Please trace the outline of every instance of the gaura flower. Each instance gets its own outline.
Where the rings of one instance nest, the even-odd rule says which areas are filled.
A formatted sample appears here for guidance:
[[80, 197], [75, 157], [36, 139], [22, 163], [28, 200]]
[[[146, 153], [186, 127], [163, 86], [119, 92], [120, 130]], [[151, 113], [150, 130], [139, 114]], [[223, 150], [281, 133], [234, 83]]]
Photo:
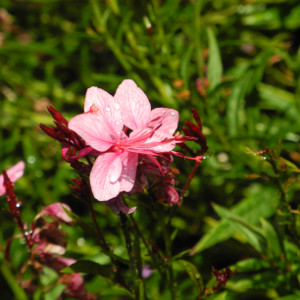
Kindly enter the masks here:
[[[23, 176], [25, 165], [26, 164], [22, 161], [20, 161], [9, 169], [7, 172], [8, 177], [12, 183], [13, 183]], [[6, 189], [4, 185], [4, 176], [2, 175], [0, 175], [0, 196], [4, 195], [6, 193]]]
[[[138, 163], [138, 158], [139, 154], [147, 155], [163, 173], [162, 169], [155, 157], [172, 152], [176, 143], [180, 143], [183, 141], [173, 136], [178, 124], [178, 112], [172, 109], [162, 108], [157, 108], [152, 110], [148, 98], [140, 88], [139, 89], [133, 80], [124, 80], [119, 86], [114, 96], [112, 96], [100, 88], [92, 87], [87, 90], [84, 108], [84, 113], [73, 118], [69, 123], [69, 128], [74, 131], [82, 137], [88, 145], [99, 152], [99, 154], [92, 168], [90, 175], [90, 180], [91, 188], [95, 198], [100, 201], [106, 201], [115, 197], [121, 192], [130, 192], [134, 185]], [[127, 134], [129, 128], [131, 132]]]

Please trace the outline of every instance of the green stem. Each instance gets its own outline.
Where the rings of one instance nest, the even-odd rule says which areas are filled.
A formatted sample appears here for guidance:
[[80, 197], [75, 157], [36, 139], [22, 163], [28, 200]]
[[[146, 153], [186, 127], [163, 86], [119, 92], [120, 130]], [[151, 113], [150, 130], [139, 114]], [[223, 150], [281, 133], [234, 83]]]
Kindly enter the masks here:
[[156, 210], [158, 218], [163, 234], [165, 244], [167, 260], [166, 261], [169, 277], [169, 281], [168, 283], [171, 295], [171, 299], [177, 299], [177, 295], [175, 287], [174, 278], [173, 268], [172, 249], [172, 245], [169, 232], [167, 227], [165, 223], [165, 215], [163, 210], [159, 209], [157, 210]]
[[[128, 254], [130, 262], [130, 266], [133, 282], [136, 296], [137, 298], [139, 294], [139, 290], [137, 284], [138, 274], [139, 274], [138, 270], [137, 257], [138, 253], [134, 253], [132, 245], [132, 242], [129, 230], [128, 229], [127, 222], [127, 218], [125, 214], [121, 213], [118, 215], [120, 216], [121, 228], [122, 229], [125, 240], [126, 247]], [[140, 278], [142, 280], [141, 275]]]
[[95, 216], [95, 210], [94, 212], [92, 201], [88, 202], [90, 213], [92, 220], [92, 221], [95, 226], [97, 233], [98, 241], [104, 254], [106, 254], [111, 260], [115, 270], [116, 270], [116, 281], [130, 291], [131, 291], [131, 289], [127, 284], [123, 277], [120, 273], [120, 269], [118, 260], [115, 257], [109, 246], [106, 242], [104, 236], [100, 227], [99, 226]]
[[3, 260], [0, 267], [1, 273], [10, 287], [11, 289], [11, 290], [15, 296], [15, 299], [22, 300], [28, 300], [28, 298], [25, 292], [20, 286], [17, 282], [8, 266], [7, 265]]
[[293, 240], [298, 247], [300, 246], [300, 240], [299, 242], [296, 226], [296, 220], [295, 215], [290, 212], [290, 210], [288, 202], [286, 198], [286, 194], [280, 180], [280, 172], [279, 172], [274, 160], [272, 156], [269, 153], [268, 158], [268, 160], [271, 165], [275, 175], [274, 180], [280, 192], [280, 202], [279, 206], [283, 211], [284, 215], [288, 215], [291, 223], [288, 227], [289, 230], [291, 234]]
[[137, 234], [142, 241], [145, 246], [148, 253], [149, 257], [151, 257], [154, 267], [156, 268], [161, 275], [163, 275], [163, 270], [162, 272], [160, 264], [157, 260], [157, 256], [155, 255], [153, 255], [153, 253], [150, 248], [145, 238], [140, 230], [136, 221], [132, 215], [130, 214], [129, 216], [133, 224], [133, 228], [134, 228]]

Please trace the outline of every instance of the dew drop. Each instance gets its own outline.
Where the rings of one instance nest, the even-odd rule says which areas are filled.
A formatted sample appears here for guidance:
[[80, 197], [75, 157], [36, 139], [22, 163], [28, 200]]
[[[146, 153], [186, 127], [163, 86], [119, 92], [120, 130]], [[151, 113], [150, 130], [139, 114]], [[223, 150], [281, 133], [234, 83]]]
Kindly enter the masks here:
[[109, 107], [106, 107], [105, 109], [108, 113], [111, 109]]
[[35, 157], [31, 155], [31, 156], [28, 157], [27, 160], [29, 164], [34, 164], [36, 162], [36, 158]]
[[85, 239], [83, 238], [78, 238], [76, 242], [78, 246], [83, 246], [85, 243]]
[[164, 115], [166, 112], [167, 111], [162, 111], [162, 115]]
[[173, 117], [177, 114], [175, 112], [171, 112], [171, 116]]
[[119, 110], [120, 106], [118, 103], [114, 103], [116, 104], [114, 105], [116, 110]]
[[113, 172], [110, 176], [110, 181], [111, 183], [115, 183], [119, 178], [119, 175], [121, 175], [117, 172]]

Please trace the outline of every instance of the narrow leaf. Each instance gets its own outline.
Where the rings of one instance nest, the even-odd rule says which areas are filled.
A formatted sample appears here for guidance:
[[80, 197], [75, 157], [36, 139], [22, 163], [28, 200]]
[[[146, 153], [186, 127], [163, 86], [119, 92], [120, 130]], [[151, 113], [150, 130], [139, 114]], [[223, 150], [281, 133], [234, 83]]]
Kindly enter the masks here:
[[203, 291], [204, 287], [203, 280], [201, 275], [195, 266], [191, 263], [185, 260], [178, 260], [178, 262], [182, 264], [192, 281], [199, 295], [201, 295]]
[[206, 30], [207, 31], [209, 48], [208, 66], [207, 75], [210, 84], [209, 86], [209, 90], [213, 91], [216, 87], [221, 81], [222, 73], [223, 73], [223, 69], [220, 52], [217, 40], [213, 31], [209, 26]]

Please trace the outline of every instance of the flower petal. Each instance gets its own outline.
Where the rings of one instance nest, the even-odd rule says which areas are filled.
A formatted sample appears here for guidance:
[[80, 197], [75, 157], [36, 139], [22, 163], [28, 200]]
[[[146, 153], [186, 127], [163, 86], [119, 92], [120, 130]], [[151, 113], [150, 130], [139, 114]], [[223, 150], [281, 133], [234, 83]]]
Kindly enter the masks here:
[[156, 129], [156, 133], [159, 133], [165, 136], [165, 137], [169, 137], [173, 135], [178, 126], [178, 121], [179, 115], [177, 111], [172, 109], [162, 108], [156, 108], [151, 111], [150, 117], [150, 121], [148, 123], [148, 127], [155, 128], [159, 127]]
[[144, 144], [152, 144], [156, 142], [162, 142], [158, 145], [153, 147], [152, 150], [158, 152], [168, 152], [174, 149], [175, 145], [175, 141], [166, 142], [168, 138], [171, 139], [178, 125], [178, 121], [179, 115], [177, 111], [172, 109], [162, 108], [156, 108], [151, 111], [150, 120], [148, 123], [148, 127], [155, 129], [156, 128], [154, 135]]
[[122, 173], [119, 180], [121, 185], [120, 191], [130, 192], [132, 189], [134, 185], [136, 177], [136, 173], [138, 162], [138, 154], [129, 152], [126, 152], [121, 156], [123, 167]]
[[69, 128], [73, 130], [83, 138], [87, 144], [91, 146], [95, 149], [99, 151], [105, 151], [111, 147], [118, 138], [116, 134], [103, 116], [97, 116], [91, 113], [85, 113], [75, 117], [70, 120], [69, 124]]
[[111, 126], [114, 131], [115, 131], [117, 135], [120, 135], [123, 127], [123, 123], [120, 111], [120, 105], [116, 101], [113, 96], [101, 89], [96, 87], [92, 87], [87, 90], [86, 95], [84, 109], [85, 112], [92, 112], [97, 115], [101, 115], [105, 117], [107, 121]]
[[14, 182], [19, 179], [19, 178], [23, 176], [25, 165], [26, 164], [22, 161], [19, 162], [10, 168], [7, 172], [8, 176], [12, 182]]
[[99, 155], [94, 164], [90, 174], [90, 182], [92, 191], [95, 198], [100, 201], [106, 201], [111, 199], [115, 197], [119, 194], [120, 190], [120, 186], [119, 178], [122, 172], [122, 162], [120, 156], [112, 152]]
[[121, 212], [125, 214], [129, 214], [133, 213], [136, 209], [136, 207], [132, 207], [132, 208], [127, 207], [127, 205], [123, 204], [122, 199], [122, 198], [119, 194], [116, 198], [112, 199], [111, 200], [106, 202], [106, 205], [112, 209], [114, 213], [118, 214]]
[[[9, 169], [7, 172], [7, 174], [11, 182], [13, 182], [13, 183], [21, 177], [22, 177], [24, 172], [25, 164], [23, 161], [20, 161]], [[4, 183], [4, 179], [3, 175], [0, 175], [0, 196], [4, 195], [6, 190], [5, 191]]]
[[138, 88], [134, 81], [130, 80], [124, 80], [119, 86], [116, 92], [114, 97], [117, 102], [120, 106], [123, 120], [124, 124], [129, 128], [133, 130], [138, 128], [142, 128], [146, 127], [149, 119], [151, 108], [148, 98], [140, 88]]
[[49, 215], [55, 221], [59, 222], [72, 223], [72, 219], [68, 216], [64, 209], [71, 211], [71, 209], [68, 205], [63, 203], [56, 202], [48, 206], [44, 207], [40, 213], [36, 218], [45, 217], [43, 216]]

